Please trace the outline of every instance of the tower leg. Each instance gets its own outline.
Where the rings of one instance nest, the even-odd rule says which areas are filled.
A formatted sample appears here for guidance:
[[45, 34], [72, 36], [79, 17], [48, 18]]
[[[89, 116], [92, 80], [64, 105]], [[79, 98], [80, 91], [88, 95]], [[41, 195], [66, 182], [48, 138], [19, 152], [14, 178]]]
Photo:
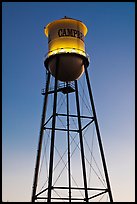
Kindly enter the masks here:
[[57, 100], [57, 88], [58, 82], [57, 78], [58, 70], [59, 57], [55, 60], [57, 60], [56, 63], [56, 69], [55, 78], [54, 93], [54, 97], [53, 112], [52, 127], [51, 140], [50, 155], [49, 171], [48, 189], [48, 197], [47, 202], [51, 202], [51, 198], [52, 182], [53, 168], [53, 164], [54, 148], [55, 132], [56, 116]]
[[107, 167], [104, 154], [103, 147], [101, 139], [100, 130], [99, 132], [99, 127], [97, 119], [96, 114], [94, 103], [91, 89], [90, 82], [88, 74], [87, 67], [85, 67], [85, 72], [86, 78], [88, 89], [90, 100], [93, 113], [94, 120], [97, 134], [98, 141], [101, 155], [103, 165], [104, 169], [105, 176], [108, 190], [110, 201], [113, 202], [113, 200], [111, 190], [109, 179], [107, 169]]
[[40, 159], [42, 146], [42, 142], [43, 138], [44, 128], [43, 128], [44, 126], [46, 111], [48, 97], [48, 93], [50, 80], [50, 75], [51, 75], [49, 71], [48, 73], [46, 85], [44, 101], [42, 114], [41, 123], [39, 138], [38, 148], [37, 153], [36, 163], [34, 177], [33, 189], [32, 194], [31, 202], [35, 202], [35, 197], [37, 185], [38, 175], [39, 169]]
[[[68, 174], [69, 188], [69, 202], [71, 202], [71, 179], [70, 164], [70, 141], [69, 126], [69, 94], [68, 93], [66, 94], [67, 100], [67, 133], [68, 147]], [[68, 82], [66, 82], [66, 85], [68, 89]]]
[[82, 161], [83, 177], [84, 181], [85, 193], [85, 201], [88, 202], [88, 196], [87, 185], [86, 170], [85, 164], [84, 153], [83, 139], [82, 134], [81, 120], [80, 117], [80, 107], [79, 102], [78, 91], [78, 87], [76, 79], [75, 81], [75, 85], [76, 101], [77, 111], [78, 119], [79, 135], [80, 140], [81, 156]]

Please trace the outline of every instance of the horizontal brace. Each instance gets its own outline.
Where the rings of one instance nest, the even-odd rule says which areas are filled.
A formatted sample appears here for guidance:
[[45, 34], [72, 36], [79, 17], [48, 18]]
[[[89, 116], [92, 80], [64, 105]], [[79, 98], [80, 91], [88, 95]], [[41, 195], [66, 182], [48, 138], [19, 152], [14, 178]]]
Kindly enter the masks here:
[[[64, 131], [68, 131], [68, 129], [55, 128], [55, 130]], [[78, 132], [79, 130], [70, 129], [69, 131], [74, 132]], [[44, 130], [49, 129], [47, 130], [52, 130], [52, 128], [44, 127]]]
[[[55, 197], [50, 199], [53, 200], [53, 199], [56, 200], [69, 200], [69, 197], [64, 197], [58, 198], [60, 197]], [[71, 200], [83, 200], [84, 202], [84, 198], [72, 198], [71, 196]], [[37, 197], [37, 199], [49, 199], [46, 197]]]
[[[87, 190], [94, 190], [105, 191], [108, 189], [100, 188], [87, 188]], [[54, 187], [53, 185], [53, 189], [63, 189], [61, 190], [65, 189], [69, 189], [69, 187], [65, 187], [57, 186]], [[72, 190], [85, 190], [85, 188], [81, 187], [71, 187]]]
[[[104, 191], [106, 192], [101, 192], [101, 194], [100, 193], [89, 198], [90, 199], [97, 196], [102, 194], [107, 192], [109, 190], [102, 188], [87, 188], [87, 190], [93, 190]], [[35, 199], [46, 199], [46, 198], [42, 197], [44, 198], [40, 197], [39, 198], [36, 196], [38, 196], [44, 192], [48, 190], [48, 188], [45, 188], [44, 190], [40, 192], [36, 195], [35, 194]], [[54, 186], [56, 187], [52, 187], [52, 189], [59, 189], [66, 190], [70, 188], [68, 187]], [[85, 190], [85, 188], [79, 187], [71, 187], [71, 190]]]
[[[69, 114], [71, 115], [63, 114], [58, 114], [58, 113], [55, 115], [60, 116], [64, 116], [75, 117], [79, 117], [76, 115]], [[93, 119], [95, 118], [92, 116], [80, 116], [80, 118]]]

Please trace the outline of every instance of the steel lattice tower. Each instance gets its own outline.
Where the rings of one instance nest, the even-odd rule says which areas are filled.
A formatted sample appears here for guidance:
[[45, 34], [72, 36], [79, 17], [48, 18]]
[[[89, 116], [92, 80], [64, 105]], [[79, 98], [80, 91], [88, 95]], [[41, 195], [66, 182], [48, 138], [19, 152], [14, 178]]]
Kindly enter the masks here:
[[[68, 202], [79, 201], [91, 202], [94, 198], [98, 197], [107, 193], [109, 198], [109, 202], [113, 202], [112, 194], [110, 184], [107, 168], [101, 137], [95, 108], [89, 76], [87, 68], [89, 64], [89, 61], [87, 57], [83, 56], [76, 52], [79, 49], [75, 47], [75, 52], [70, 52], [67, 46], [66, 50], [68, 51], [62, 53], [62, 50], [53, 55], [49, 55], [45, 60], [44, 63], [47, 69], [46, 74], [46, 86], [42, 93], [44, 96], [44, 101], [41, 122], [37, 154], [33, 185], [32, 196], [31, 201], [34, 202], [39, 199], [48, 202], [60, 201], [63, 200]], [[96, 133], [98, 146], [100, 157], [102, 163], [104, 176], [105, 177], [106, 187], [90, 186], [88, 185], [87, 176], [87, 169], [85, 153], [84, 139], [84, 135], [83, 133], [86, 128], [94, 124]], [[75, 61], [75, 56], [77, 62], [77, 56], [80, 55], [80, 59], [82, 60], [82, 71], [81, 71], [86, 82], [84, 85], [88, 93], [89, 102], [92, 110], [92, 115], [85, 115], [81, 113], [81, 105], [79, 95], [79, 77], [73, 75], [73, 73], [71, 77], [67, 72], [67, 75], [62, 70], [62, 66], [65, 70], [64, 61], [62, 63], [62, 59], [67, 63], [70, 61], [71, 57], [74, 58], [69, 64], [66, 64], [66, 71], [67, 67], [76, 66]], [[67, 149], [66, 153], [67, 155], [67, 161], [64, 165], [62, 172], [66, 169], [66, 184], [60, 185], [61, 186], [55, 185], [53, 181], [56, 174], [54, 157], [57, 139], [57, 131], [61, 136], [61, 132], [66, 139], [66, 143]], [[49, 149], [48, 173], [47, 178], [47, 186], [41, 190], [37, 191], [39, 177], [43, 139], [44, 135], [46, 137], [45, 131], [49, 131], [50, 144]], [[71, 145], [74, 140], [75, 139], [70, 137], [72, 133], [77, 133], [77, 140], [79, 140], [78, 146], [80, 154], [81, 172], [81, 180], [82, 186], [74, 185], [73, 179], [72, 164], [71, 162], [72, 158], [72, 150]], [[58, 110], [58, 100], [59, 94], [62, 94], [65, 98], [66, 103], [64, 103], [65, 110], [62, 114]], [[77, 26], [78, 32], [75, 28], [70, 31], [74, 30], [75, 36], [70, 36], [75, 38], [79, 38], [81, 32], [80, 27], [82, 23], [80, 22], [80, 26]], [[68, 28], [62, 29], [62, 23], [60, 31], [58, 30], [59, 37], [61, 37], [61, 32], [65, 33], [68, 38]], [[70, 107], [74, 102], [72, 102], [72, 97], [75, 101], [75, 108], [74, 114], [70, 114]], [[48, 99], [50, 95], [53, 95], [53, 107], [48, 103]], [[58, 118], [63, 117], [63, 122], [64, 126], [58, 126]], [[71, 123], [72, 117], [76, 122], [77, 124], [75, 128], [72, 128]], [[62, 22], [69, 20], [70, 24], [73, 24], [74, 19], [70, 19], [65, 17]], [[82, 191], [81, 196], [74, 196], [74, 191]], [[51, 115], [47, 118], [46, 114], [48, 109], [52, 109]], [[62, 160], [63, 161], [64, 154], [62, 154], [60, 159], [58, 163]], [[82, 120], [88, 120], [88, 122], [83, 125]], [[63, 191], [67, 192], [67, 195], [61, 196]], [[52, 26], [58, 27], [55, 22]], [[66, 57], [69, 56], [69, 60], [68, 62]], [[54, 81], [54, 83], [51, 82], [51, 77]], [[55, 35], [50, 35], [51, 39]], [[67, 80], [67, 76], [72, 78]], [[69, 26], [68, 21], [67, 22], [66, 26]], [[60, 175], [61, 170], [60, 168], [59, 173], [59, 177]], [[55, 196], [54, 190], [55, 191], [57, 196]], [[52, 84], [54, 87], [50, 88]], [[49, 42], [53, 40], [50, 39]], [[61, 194], [58, 193], [61, 191]], [[96, 191], [96, 193], [92, 192]]]

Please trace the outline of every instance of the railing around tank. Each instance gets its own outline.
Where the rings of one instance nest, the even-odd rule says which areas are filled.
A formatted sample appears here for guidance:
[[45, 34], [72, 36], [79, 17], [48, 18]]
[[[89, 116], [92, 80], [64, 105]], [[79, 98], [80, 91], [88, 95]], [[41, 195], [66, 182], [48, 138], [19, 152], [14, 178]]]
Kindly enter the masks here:
[[[68, 89], [69, 94], [70, 92], [74, 92], [75, 91], [75, 87], [74, 82], [68, 82], [68, 86], [66, 83], [67, 82], [62, 82], [58, 84], [57, 91], [59, 92], [60, 91], [64, 93], [67, 93], [64, 91]], [[53, 93], [54, 93], [54, 87], [50, 87], [48, 93], [48, 94]], [[44, 95], [45, 95], [45, 88], [41, 89], [41, 94]]]

